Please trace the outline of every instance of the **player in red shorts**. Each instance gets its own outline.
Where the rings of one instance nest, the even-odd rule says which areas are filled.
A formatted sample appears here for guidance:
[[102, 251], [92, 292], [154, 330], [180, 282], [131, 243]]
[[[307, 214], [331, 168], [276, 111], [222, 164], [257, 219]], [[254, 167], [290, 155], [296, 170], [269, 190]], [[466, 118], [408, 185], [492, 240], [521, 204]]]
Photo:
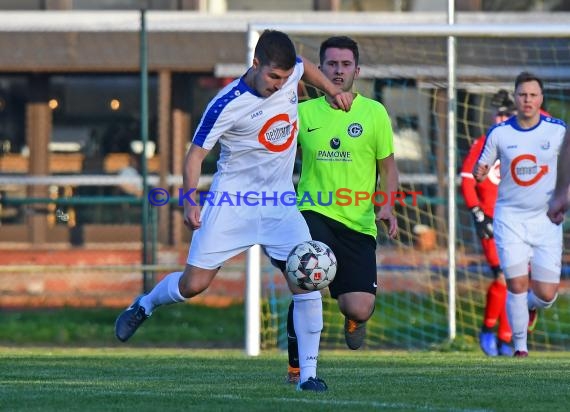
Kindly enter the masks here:
[[[487, 261], [494, 275], [494, 280], [488, 288], [483, 323], [479, 336], [480, 346], [484, 353], [489, 356], [512, 356], [513, 352], [510, 345], [512, 334], [507, 317], [506, 306], [507, 290], [505, 277], [500, 267], [498, 255], [493, 234], [493, 222], [494, 208], [498, 191], [498, 184], [500, 180], [499, 161], [494, 165], [484, 181], [477, 183], [472, 172], [483, 148], [485, 135], [474, 141], [462, 165], [461, 178], [461, 188], [466, 207], [471, 211], [479, 238]], [[493, 96], [492, 105], [496, 107], [495, 124], [505, 121], [516, 112], [514, 102], [507, 91], [501, 89]], [[498, 329], [497, 336], [495, 336], [494, 329], [498, 322]]]

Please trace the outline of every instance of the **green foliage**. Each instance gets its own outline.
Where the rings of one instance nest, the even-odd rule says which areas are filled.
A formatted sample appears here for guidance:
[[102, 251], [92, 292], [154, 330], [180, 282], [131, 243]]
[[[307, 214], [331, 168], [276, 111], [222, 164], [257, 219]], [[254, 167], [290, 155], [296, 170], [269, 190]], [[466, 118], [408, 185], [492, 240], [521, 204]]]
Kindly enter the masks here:
[[[114, 337], [114, 322], [122, 309], [98, 308], [63, 308], [61, 309], [40, 309], [21, 311], [1, 311], [2, 325], [0, 329], [0, 344], [96, 346], [123, 345]], [[154, 313], [127, 344], [133, 346], [147, 346], [151, 345], [168, 346], [233, 347], [243, 346], [244, 334], [244, 314], [243, 305], [237, 305], [224, 308], [214, 308], [200, 305], [186, 304], [163, 306]]]

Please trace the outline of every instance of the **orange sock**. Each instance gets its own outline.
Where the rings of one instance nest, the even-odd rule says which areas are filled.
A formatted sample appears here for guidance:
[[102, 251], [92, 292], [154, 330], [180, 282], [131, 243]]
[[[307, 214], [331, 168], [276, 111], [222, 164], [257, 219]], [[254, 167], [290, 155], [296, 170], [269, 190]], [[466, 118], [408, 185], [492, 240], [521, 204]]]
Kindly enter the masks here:
[[506, 305], [507, 289], [505, 285], [495, 280], [490, 285], [487, 292], [487, 298], [483, 323], [484, 327], [491, 329], [495, 326], [500, 317], [503, 312], [506, 312]]
[[499, 323], [497, 336], [500, 341], [507, 343], [511, 342], [512, 333], [508, 319], [507, 311], [505, 304], [504, 310], [500, 313], [499, 318]]

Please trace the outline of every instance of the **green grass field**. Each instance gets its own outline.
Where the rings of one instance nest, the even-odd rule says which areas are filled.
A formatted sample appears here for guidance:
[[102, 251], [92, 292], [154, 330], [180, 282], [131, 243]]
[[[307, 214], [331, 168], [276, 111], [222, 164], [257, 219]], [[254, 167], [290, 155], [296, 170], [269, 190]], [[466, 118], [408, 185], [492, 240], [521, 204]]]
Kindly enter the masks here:
[[[263, 350], [261, 356], [252, 359], [244, 354], [244, 321], [242, 304], [226, 308], [213, 308], [190, 304], [165, 306], [148, 321], [127, 344], [121, 344], [114, 337], [113, 324], [120, 310], [105, 308], [69, 308], [46, 310], [0, 310], [0, 411], [233, 411], [319, 411], [337, 410], [350, 411], [387, 410], [410, 411], [567, 411], [570, 393], [570, 353], [561, 351], [532, 351], [528, 359], [486, 358], [479, 350], [475, 341], [459, 336], [456, 342], [431, 347], [432, 350], [396, 351], [365, 349], [360, 351], [336, 350], [330, 341], [323, 340], [319, 363], [319, 375], [327, 381], [331, 390], [326, 394], [300, 393], [284, 382], [287, 354], [275, 349]], [[343, 327], [339, 319], [332, 324]]]
[[285, 383], [286, 356], [285, 352], [264, 352], [259, 357], [249, 358], [240, 350], [209, 350], [130, 348], [17, 348], [2, 347], [0, 351], [0, 410], [11, 411], [258, 411], [390, 410], [405, 411], [568, 411], [570, 355], [566, 353], [532, 353], [528, 359], [502, 358], [487, 358], [478, 353], [404, 352], [362, 351], [322, 351], [319, 366], [320, 375], [329, 383], [329, 392], [320, 394], [296, 392], [294, 387]]

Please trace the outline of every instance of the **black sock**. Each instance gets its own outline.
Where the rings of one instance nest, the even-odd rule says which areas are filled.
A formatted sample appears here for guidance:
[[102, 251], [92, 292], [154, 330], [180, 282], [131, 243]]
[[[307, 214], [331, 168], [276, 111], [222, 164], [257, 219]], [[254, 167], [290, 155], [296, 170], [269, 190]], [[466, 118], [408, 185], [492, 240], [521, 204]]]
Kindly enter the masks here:
[[292, 300], [288, 308], [287, 324], [288, 351], [288, 361], [290, 367], [299, 368], [299, 360], [297, 340], [296, 334], [294, 329], [293, 314], [294, 303]]

